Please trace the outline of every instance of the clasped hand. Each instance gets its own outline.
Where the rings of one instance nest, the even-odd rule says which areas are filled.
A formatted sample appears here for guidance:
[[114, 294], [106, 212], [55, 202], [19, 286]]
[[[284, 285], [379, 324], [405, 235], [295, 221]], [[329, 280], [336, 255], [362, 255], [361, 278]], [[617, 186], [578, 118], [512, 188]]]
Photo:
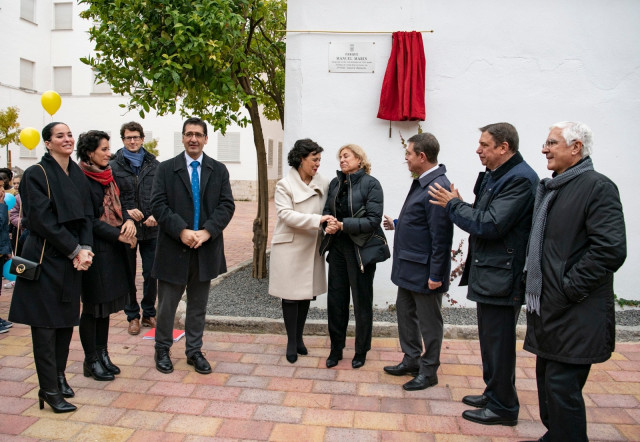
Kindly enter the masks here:
[[203, 243], [210, 239], [211, 236], [209, 232], [205, 229], [195, 231], [189, 229], [185, 229], [180, 232], [180, 238], [182, 243], [193, 249], [199, 248]]
[[79, 271], [86, 271], [91, 266], [94, 253], [87, 249], [81, 249], [73, 260], [73, 264], [75, 269]]
[[135, 248], [137, 244], [136, 232], [136, 228], [134, 223], [130, 218], [122, 225], [120, 234], [118, 238], [118, 241], [128, 244], [131, 248]]
[[321, 224], [327, 223], [327, 226], [325, 228], [325, 233], [328, 234], [334, 234], [338, 231], [341, 230], [342, 225], [343, 224], [336, 219], [336, 218], [331, 215], [324, 215], [321, 219]]

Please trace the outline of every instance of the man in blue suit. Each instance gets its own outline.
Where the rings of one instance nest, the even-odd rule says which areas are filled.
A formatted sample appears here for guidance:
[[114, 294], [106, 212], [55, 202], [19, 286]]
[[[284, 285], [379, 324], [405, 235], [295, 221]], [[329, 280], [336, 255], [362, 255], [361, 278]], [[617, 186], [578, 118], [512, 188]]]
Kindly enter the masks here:
[[[438, 383], [437, 370], [440, 364], [440, 352], [443, 338], [442, 297], [449, 287], [453, 225], [444, 209], [429, 203], [428, 187], [436, 183], [449, 189], [450, 183], [446, 176], [446, 166], [438, 164], [439, 143], [431, 133], [422, 133], [409, 138], [405, 157], [410, 171], [415, 177], [396, 224], [390, 217], [385, 216], [384, 227], [388, 230], [395, 230], [393, 260], [391, 279], [398, 287], [396, 306], [398, 319], [399, 340], [405, 356], [399, 365], [383, 367], [386, 373], [398, 376], [410, 374], [416, 377], [402, 386], [408, 391], [425, 389]], [[422, 355], [423, 341], [425, 350]]]

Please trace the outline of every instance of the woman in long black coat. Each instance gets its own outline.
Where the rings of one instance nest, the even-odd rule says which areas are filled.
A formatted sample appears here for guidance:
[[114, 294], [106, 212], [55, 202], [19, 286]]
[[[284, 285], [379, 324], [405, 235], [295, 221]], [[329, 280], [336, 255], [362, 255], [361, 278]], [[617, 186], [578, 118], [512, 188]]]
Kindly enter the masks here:
[[40, 409], [46, 401], [56, 412], [72, 412], [77, 408], [63, 398], [75, 396], [65, 377], [65, 371], [73, 329], [79, 319], [82, 271], [90, 267], [92, 262], [92, 212], [86, 177], [77, 165], [70, 158], [76, 142], [67, 124], [54, 122], [43, 127], [42, 137], [48, 151], [39, 163], [25, 170], [20, 186], [23, 222], [29, 227], [30, 234], [25, 242], [21, 256], [35, 262], [42, 260], [40, 277], [36, 280], [17, 278], [10, 308], [9, 319], [14, 322], [30, 325], [33, 344], [34, 359], [40, 387], [38, 394]]
[[81, 340], [85, 354], [83, 370], [85, 376], [101, 381], [113, 380], [115, 375], [120, 373], [120, 369], [109, 359], [108, 348], [109, 315], [123, 309], [128, 297], [132, 279], [127, 263], [126, 247], [136, 247], [136, 230], [133, 220], [129, 219], [127, 212], [122, 210], [119, 198], [119, 191], [113, 177], [109, 163], [111, 156], [108, 133], [101, 131], [92, 130], [79, 136], [77, 148], [77, 155], [80, 167], [89, 179], [89, 191], [93, 209], [94, 263], [84, 277], [82, 285], [82, 298], [83, 306], [79, 329]]

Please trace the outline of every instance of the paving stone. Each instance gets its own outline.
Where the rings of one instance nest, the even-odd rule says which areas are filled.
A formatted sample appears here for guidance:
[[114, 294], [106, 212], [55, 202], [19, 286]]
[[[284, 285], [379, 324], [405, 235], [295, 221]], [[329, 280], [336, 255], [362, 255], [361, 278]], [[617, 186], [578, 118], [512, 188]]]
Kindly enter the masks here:
[[127, 441], [133, 432], [133, 430], [128, 428], [122, 428], [111, 426], [97, 425], [88, 425], [82, 429], [82, 432], [72, 439], [75, 441], [111, 441], [109, 442]]
[[328, 394], [309, 393], [299, 392], [287, 392], [282, 405], [293, 407], [312, 408], [330, 408], [332, 396]]
[[287, 442], [301, 440], [309, 442], [320, 442], [325, 440], [325, 427], [321, 426], [302, 425], [294, 424], [286, 424], [278, 423], [274, 425], [269, 438], [270, 441]]
[[199, 435], [207, 437], [210, 437], [215, 434], [221, 426], [223, 421], [222, 419], [212, 417], [202, 416], [176, 415], [167, 425], [165, 428], [165, 432], [172, 433], [179, 433], [189, 435]]
[[223, 424], [216, 434], [219, 437], [225, 437], [233, 439], [268, 440], [274, 424], [269, 422], [259, 422], [239, 420], [231, 419], [223, 420]]

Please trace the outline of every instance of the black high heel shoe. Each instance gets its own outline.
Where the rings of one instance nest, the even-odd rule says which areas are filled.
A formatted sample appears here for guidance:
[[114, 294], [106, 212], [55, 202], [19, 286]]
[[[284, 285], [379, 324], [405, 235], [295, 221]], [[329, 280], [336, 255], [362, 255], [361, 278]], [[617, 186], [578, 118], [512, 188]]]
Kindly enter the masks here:
[[98, 359], [93, 361], [89, 361], [85, 360], [83, 366], [83, 372], [85, 377], [92, 377], [98, 381], [111, 381], [115, 379], [113, 374], [106, 369]]
[[297, 353], [301, 355], [307, 355], [308, 353], [308, 351], [303, 342], [302, 344], [298, 345], [297, 349]]
[[112, 373], [113, 375], [117, 375], [121, 373], [120, 368], [111, 362], [107, 349], [108, 348], [100, 348], [97, 352], [98, 359], [102, 364], [108, 372]]
[[58, 372], [57, 374], [57, 378], [58, 388], [63, 397], [68, 398], [74, 397], [75, 395], [74, 391], [72, 389], [67, 382], [64, 372]]
[[365, 364], [366, 358], [366, 353], [355, 353], [355, 354], [352, 360], [352, 367], [353, 369], [357, 369], [361, 367]]
[[343, 356], [342, 350], [334, 350], [332, 349], [329, 356], [326, 361], [326, 366], [327, 368], [331, 368], [337, 366], [339, 360], [342, 360]]
[[38, 394], [39, 402], [39, 408], [42, 410], [44, 407], [44, 401], [52, 408], [55, 413], [60, 413], [73, 412], [78, 408], [75, 405], [71, 404], [65, 400], [60, 392], [47, 392], [43, 390], [39, 390]]

